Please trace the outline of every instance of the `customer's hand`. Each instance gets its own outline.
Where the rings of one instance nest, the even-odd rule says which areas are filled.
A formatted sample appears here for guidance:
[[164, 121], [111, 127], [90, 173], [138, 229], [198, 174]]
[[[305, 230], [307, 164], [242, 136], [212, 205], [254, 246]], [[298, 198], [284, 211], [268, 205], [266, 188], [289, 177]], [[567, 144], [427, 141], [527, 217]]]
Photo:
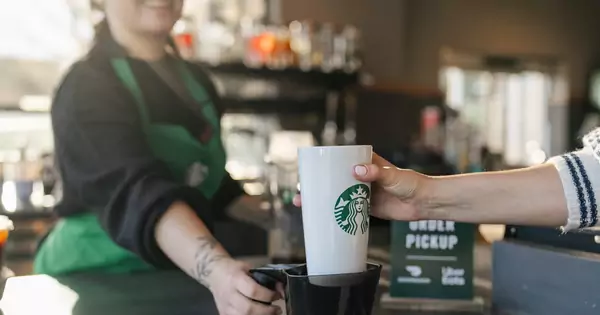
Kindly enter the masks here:
[[260, 285], [251, 278], [248, 273], [250, 267], [246, 264], [229, 258], [215, 263], [214, 268], [208, 281], [208, 286], [213, 295], [220, 315], [273, 315], [282, 313], [281, 309], [275, 306], [267, 305], [255, 301], [271, 302], [280, 298], [280, 294], [269, 290]]
[[[358, 165], [352, 170], [356, 179], [365, 182], [372, 182], [371, 215], [381, 218], [391, 220], [412, 221], [422, 219], [424, 216], [421, 210], [421, 206], [424, 201], [426, 192], [425, 188], [428, 177], [424, 175], [411, 170], [400, 169], [374, 153], [372, 164], [366, 165]], [[300, 196], [296, 196], [293, 203], [297, 206], [301, 206], [301, 200]]]

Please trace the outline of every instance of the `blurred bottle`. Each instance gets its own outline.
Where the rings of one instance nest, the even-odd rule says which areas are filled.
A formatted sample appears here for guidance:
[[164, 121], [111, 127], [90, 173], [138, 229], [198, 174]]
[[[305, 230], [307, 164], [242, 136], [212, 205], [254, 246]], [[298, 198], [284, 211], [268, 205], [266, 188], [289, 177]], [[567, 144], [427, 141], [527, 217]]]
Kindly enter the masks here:
[[362, 66], [361, 44], [361, 40], [360, 33], [358, 29], [352, 25], [346, 25], [342, 31], [342, 36], [345, 42], [345, 54], [344, 67], [343, 67], [346, 72], [352, 73], [358, 71]]
[[245, 30], [244, 41], [244, 51], [243, 62], [247, 67], [256, 68], [263, 66], [264, 62], [264, 57], [260, 48], [259, 37], [265, 29], [264, 25], [258, 24], [251, 25], [247, 25]]
[[248, 41], [245, 63], [251, 67], [261, 67], [271, 63], [272, 56], [277, 48], [277, 41], [276, 28], [269, 26], [256, 26], [254, 34]]
[[182, 17], [175, 25], [173, 29], [173, 38], [177, 47], [182, 58], [188, 60], [197, 58], [196, 51], [196, 28], [193, 19], [189, 17]]
[[313, 51], [313, 65], [319, 68], [324, 72], [331, 72], [334, 68], [334, 26], [330, 23], [324, 23], [320, 28], [315, 37], [314, 41], [312, 42], [316, 44]]
[[231, 58], [232, 51], [236, 41], [236, 30], [222, 22], [219, 18], [214, 18], [206, 21], [197, 27], [198, 38], [196, 47], [198, 59], [204, 62], [214, 65], [229, 61]]
[[282, 69], [290, 67], [297, 67], [305, 71], [316, 69], [326, 72], [337, 70], [343, 70], [350, 73], [355, 72], [361, 67], [362, 63], [360, 53], [360, 34], [356, 27], [347, 25], [337, 31], [335, 26], [331, 23], [325, 23], [319, 27], [311, 21], [293, 21], [287, 27], [283, 26], [252, 24], [248, 23], [242, 29], [242, 39], [244, 43], [243, 62], [250, 67], [261, 67], [266, 66], [273, 69]]
[[442, 132], [441, 117], [442, 113], [440, 108], [436, 106], [426, 106], [421, 112], [421, 140], [424, 146], [435, 151], [440, 152], [443, 150]]
[[277, 26], [275, 30], [276, 43], [272, 57], [271, 64], [272, 62], [272, 68], [283, 69], [289, 67], [293, 65], [294, 59], [293, 53], [291, 49], [291, 37], [289, 28], [286, 26]]
[[301, 70], [309, 71], [313, 67], [312, 56], [312, 44], [313, 28], [311, 23], [307, 21], [302, 22], [298, 21], [291, 22], [289, 27], [290, 31], [290, 47], [295, 56], [295, 63]]
[[[255, 30], [258, 24], [258, 22], [250, 17], [244, 17], [240, 20], [239, 27], [239, 32], [237, 32], [235, 38], [235, 42], [232, 54], [235, 60], [240, 61], [246, 63], [248, 58], [248, 44], [251, 39], [254, 35]], [[251, 59], [247, 62], [251, 64]]]
[[348, 54], [348, 40], [344, 34], [343, 29], [338, 32], [336, 27], [334, 30], [335, 32], [333, 36], [333, 53], [331, 61], [331, 67], [336, 70], [339, 70], [344, 68], [347, 62]]

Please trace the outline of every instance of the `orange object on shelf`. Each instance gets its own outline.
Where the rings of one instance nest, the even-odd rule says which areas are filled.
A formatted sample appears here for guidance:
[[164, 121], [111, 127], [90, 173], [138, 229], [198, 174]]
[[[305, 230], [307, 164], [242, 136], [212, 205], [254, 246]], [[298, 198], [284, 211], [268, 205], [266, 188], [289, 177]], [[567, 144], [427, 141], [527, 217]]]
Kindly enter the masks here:
[[9, 235], [10, 231], [14, 230], [14, 226], [12, 221], [9, 217], [5, 216], [0, 216], [0, 268], [1, 270], [4, 266], [4, 248], [7, 242]]
[[274, 35], [270, 33], [265, 33], [260, 35], [255, 38], [256, 42], [255, 48], [259, 51], [266, 55], [270, 55], [274, 51], [277, 44], [277, 43], [276, 39]]
[[291, 49], [289, 33], [285, 33], [287, 29], [279, 28], [281, 29], [270, 28], [272, 29], [265, 30], [250, 38], [248, 42], [248, 55], [253, 57], [254, 61], [262, 65], [268, 65], [282, 67], [288, 66], [291, 62], [293, 52]]
[[8, 238], [9, 234], [9, 230], [0, 230], [0, 246], [3, 246], [6, 242]]
[[272, 55], [275, 50], [277, 44], [275, 35], [269, 32], [265, 32], [251, 38], [249, 42], [249, 48], [251, 52], [251, 55], [255, 56], [255, 57], [260, 64], [265, 64], [269, 59]]
[[8, 238], [9, 234], [14, 228], [13, 222], [11, 221], [9, 217], [5, 216], [0, 216], [0, 246], [4, 245], [6, 242]]
[[178, 46], [180, 45], [184, 47], [192, 47], [193, 43], [193, 38], [192, 34], [186, 33], [182, 34], [175, 35], [175, 40]]
[[193, 34], [189, 33], [181, 33], [173, 36], [177, 48], [182, 56], [186, 59], [192, 59], [195, 55], [194, 38]]

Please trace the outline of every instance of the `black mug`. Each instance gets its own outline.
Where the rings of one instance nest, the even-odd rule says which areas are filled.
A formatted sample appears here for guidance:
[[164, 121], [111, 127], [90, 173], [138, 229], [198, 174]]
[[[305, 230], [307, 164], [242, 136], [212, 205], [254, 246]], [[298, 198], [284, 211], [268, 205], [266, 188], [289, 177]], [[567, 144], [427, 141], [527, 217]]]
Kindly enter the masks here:
[[306, 265], [271, 265], [251, 270], [250, 273], [254, 280], [265, 287], [274, 291], [278, 282], [283, 284], [285, 288], [285, 296], [287, 315], [371, 315], [381, 272], [382, 266], [368, 263], [365, 271], [360, 273], [312, 276], [308, 276]]

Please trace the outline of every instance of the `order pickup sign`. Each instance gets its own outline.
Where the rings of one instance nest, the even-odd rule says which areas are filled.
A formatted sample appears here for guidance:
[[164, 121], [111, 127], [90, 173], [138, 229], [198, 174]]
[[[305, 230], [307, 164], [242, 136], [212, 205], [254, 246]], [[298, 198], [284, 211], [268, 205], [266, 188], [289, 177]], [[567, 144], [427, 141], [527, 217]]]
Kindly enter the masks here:
[[464, 300], [472, 300], [474, 296], [473, 285], [474, 225], [438, 220], [427, 220], [411, 222], [392, 222], [392, 268], [390, 296], [394, 298], [416, 298]]

